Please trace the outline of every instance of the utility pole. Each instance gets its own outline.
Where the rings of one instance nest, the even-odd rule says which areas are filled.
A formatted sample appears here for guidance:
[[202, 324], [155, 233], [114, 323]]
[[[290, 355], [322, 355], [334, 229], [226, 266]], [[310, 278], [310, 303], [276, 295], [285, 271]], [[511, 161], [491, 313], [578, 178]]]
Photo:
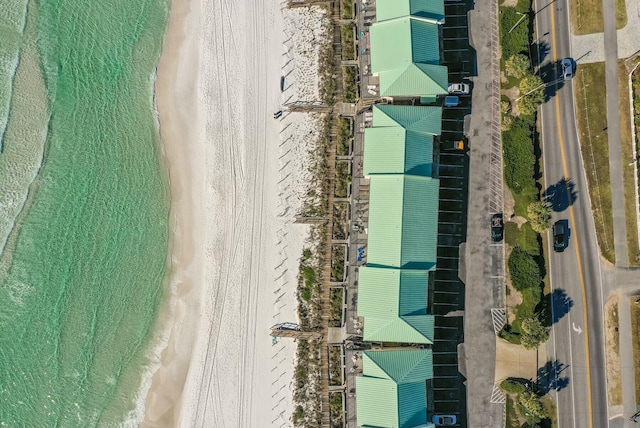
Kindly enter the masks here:
[[508, 32], [509, 33], [511, 33], [524, 19], [527, 15], [516, 11], [516, 13], [522, 15], [522, 16], [519, 21], [515, 24], [514, 25]]

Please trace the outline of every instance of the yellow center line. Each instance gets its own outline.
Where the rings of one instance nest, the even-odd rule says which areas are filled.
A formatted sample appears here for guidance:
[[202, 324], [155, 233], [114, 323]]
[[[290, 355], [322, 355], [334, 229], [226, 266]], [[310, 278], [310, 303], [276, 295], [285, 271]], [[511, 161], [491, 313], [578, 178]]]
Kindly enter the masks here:
[[[581, 286], [583, 309], [583, 318], [585, 339], [587, 387], [588, 403], [589, 427], [593, 428], [592, 394], [591, 383], [589, 343], [588, 319], [586, 303], [587, 296], [581, 259], [579, 243], [577, 235], [574, 236], [579, 278]], [[556, 94], [555, 98], [556, 112], [556, 121], [564, 175], [567, 179], [569, 178], [560, 118], [560, 104], [558, 94], [558, 83], [555, 84]], [[555, 26], [555, 9], [552, 4], [550, 8], [551, 12], [551, 27], [553, 59], [555, 64], [557, 61], [556, 39]], [[574, 231], [576, 230], [575, 223], [576, 225], [573, 205], [569, 205], [570, 220]]]

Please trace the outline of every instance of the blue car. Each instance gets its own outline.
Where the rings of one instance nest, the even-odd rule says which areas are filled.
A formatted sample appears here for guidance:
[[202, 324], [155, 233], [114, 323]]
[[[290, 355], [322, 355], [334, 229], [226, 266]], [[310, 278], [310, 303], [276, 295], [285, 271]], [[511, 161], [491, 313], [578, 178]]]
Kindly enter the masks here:
[[457, 420], [455, 415], [435, 415], [432, 420], [435, 425], [438, 426], [451, 426], [456, 424]]

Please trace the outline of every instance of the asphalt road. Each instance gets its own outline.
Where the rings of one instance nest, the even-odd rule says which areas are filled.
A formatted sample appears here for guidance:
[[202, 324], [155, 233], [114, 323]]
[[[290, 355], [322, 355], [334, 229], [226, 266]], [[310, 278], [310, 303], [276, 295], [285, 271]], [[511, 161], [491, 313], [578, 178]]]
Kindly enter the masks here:
[[540, 366], [546, 357], [550, 368], [540, 381], [548, 386], [557, 399], [559, 427], [599, 428], [608, 427], [606, 375], [605, 370], [602, 277], [594, 224], [576, 128], [574, 105], [573, 81], [562, 81], [560, 62], [562, 58], [571, 57], [567, 0], [537, 0], [537, 29], [543, 43], [548, 47], [542, 68], [543, 80], [549, 83], [546, 88], [548, 99], [542, 106], [542, 133], [545, 181], [554, 207], [553, 221], [562, 220], [569, 226], [568, 247], [563, 253], [556, 253], [550, 248], [549, 269], [554, 298], [552, 308], [554, 322], [546, 356], [540, 355]]

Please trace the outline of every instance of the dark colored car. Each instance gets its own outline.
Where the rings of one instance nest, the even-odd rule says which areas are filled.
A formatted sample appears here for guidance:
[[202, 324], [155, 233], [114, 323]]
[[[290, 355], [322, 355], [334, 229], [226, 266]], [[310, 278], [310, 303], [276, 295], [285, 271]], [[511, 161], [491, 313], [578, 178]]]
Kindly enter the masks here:
[[452, 426], [456, 424], [457, 423], [457, 419], [455, 415], [436, 415], [432, 418], [433, 422], [436, 426]]
[[562, 252], [566, 247], [566, 233], [565, 226], [562, 220], [555, 222], [553, 229], [553, 245], [554, 251], [558, 252]]
[[498, 242], [502, 241], [504, 233], [503, 214], [501, 213], [497, 213], [492, 216], [491, 221], [491, 238], [493, 242]]

